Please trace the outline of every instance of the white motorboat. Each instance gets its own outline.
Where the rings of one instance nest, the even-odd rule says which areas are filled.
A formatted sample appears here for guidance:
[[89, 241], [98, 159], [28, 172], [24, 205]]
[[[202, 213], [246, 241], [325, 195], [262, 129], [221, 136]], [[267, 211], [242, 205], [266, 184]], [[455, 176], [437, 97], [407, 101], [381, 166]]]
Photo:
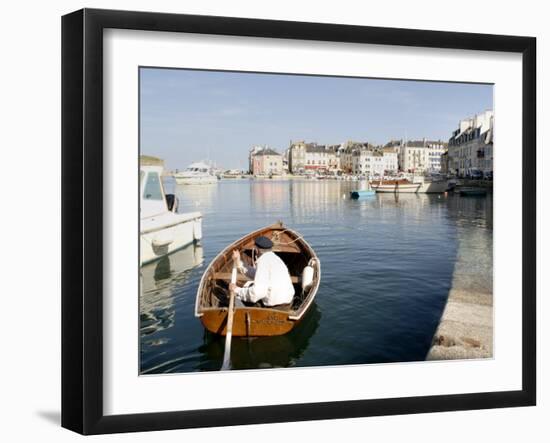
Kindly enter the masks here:
[[163, 166], [140, 165], [140, 261], [141, 265], [151, 262], [194, 242], [198, 242], [202, 237], [202, 216], [201, 212], [177, 213], [178, 200], [173, 194], [166, 195], [164, 189], [161, 178], [163, 170]]
[[174, 176], [177, 184], [191, 185], [206, 184], [215, 184], [218, 180], [217, 176], [214, 174], [212, 168], [208, 164], [201, 162], [192, 164], [183, 171], [175, 173]]

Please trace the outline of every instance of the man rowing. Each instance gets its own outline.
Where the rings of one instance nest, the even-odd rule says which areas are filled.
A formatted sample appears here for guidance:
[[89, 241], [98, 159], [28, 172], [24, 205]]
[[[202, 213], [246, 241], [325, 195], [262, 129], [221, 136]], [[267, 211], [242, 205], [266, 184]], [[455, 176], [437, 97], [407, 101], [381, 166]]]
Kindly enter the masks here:
[[295, 292], [287, 266], [272, 250], [273, 244], [271, 240], [263, 235], [255, 239], [255, 246], [258, 258], [255, 263], [255, 267], [246, 265], [241, 259], [239, 251], [233, 250], [232, 257], [239, 271], [251, 280], [242, 287], [230, 283], [230, 290], [235, 291], [236, 299], [236, 306], [242, 306], [258, 304], [264, 307], [271, 307], [279, 309], [290, 309]]

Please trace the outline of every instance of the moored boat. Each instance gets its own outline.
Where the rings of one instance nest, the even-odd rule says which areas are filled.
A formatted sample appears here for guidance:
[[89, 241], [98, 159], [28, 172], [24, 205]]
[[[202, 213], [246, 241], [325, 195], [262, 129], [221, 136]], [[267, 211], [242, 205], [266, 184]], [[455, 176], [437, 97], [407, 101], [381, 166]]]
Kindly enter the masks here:
[[190, 165], [183, 171], [175, 173], [174, 176], [177, 184], [192, 185], [213, 184], [217, 182], [218, 180], [217, 176], [213, 173], [212, 169], [207, 163], [198, 162]]
[[420, 187], [420, 183], [414, 183], [406, 179], [394, 179], [392, 180], [374, 180], [370, 182], [370, 186], [377, 192], [382, 193], [417, 193]]
[[160, 258], [196, 241], [202, 239], [202, 216], [201, 212], [177, 213], [178, 199], [172, 194], [166, 194], [161, 180], [163, 167], [159, 165], [140, 165], [140, 264], [142, 265]]
[[417, 177], [410, 180], [406, 178], [386, 180], [371, 181], [370, 185], [376, 192], [385, 193], [445, 193], [449, 188], [449, 182], [445, 179], [434, 179], [422, 177]]
[[[285, 334], [294, 328], [302, 319], [312, 304], [319, 286], [321, 274], [320, 262], [313, 249], [298, 233], [279, 222], [248, 234], [227, 247], [215, 257], [203, 274], [197, 293], [195, 305], [195, 316], [199, 318], [205, 328], [215, 334], [225, 335], [228, 317], [229, 286], [233, 266], [232, 251], [237, 250], [241, 252], [242, 260], [251, 266], [253, 262], [254, 240], [260, 236], [267, 236], [273, 243], [273, 250], [285, 263], [289, 271], [295, 291], [293, 302], [287, 310], [275, 308], [250, 306], [236, 307], [234, 311], [232, 336], [272, 336]], [[237, 281], [240, 286], [246, 281], [246, 277], [239, 275]]]

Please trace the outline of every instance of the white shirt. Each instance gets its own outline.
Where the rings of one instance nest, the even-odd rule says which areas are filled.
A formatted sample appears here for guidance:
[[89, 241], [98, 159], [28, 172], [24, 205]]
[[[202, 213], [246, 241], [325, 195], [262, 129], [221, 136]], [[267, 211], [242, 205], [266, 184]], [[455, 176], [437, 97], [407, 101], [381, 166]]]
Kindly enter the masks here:
[[254, 283], [237, 290], [236, 297], [243, 301], [255, 303], [261, 300], [264, 306], [272, 306], [291, 303], [295, 292], [286, 264], [274, 253], [270, 251], [261, 255], [257, 260], [255, 268], [245, 266], [241, 261], [238, 268], [247, 276], [254, 279]]

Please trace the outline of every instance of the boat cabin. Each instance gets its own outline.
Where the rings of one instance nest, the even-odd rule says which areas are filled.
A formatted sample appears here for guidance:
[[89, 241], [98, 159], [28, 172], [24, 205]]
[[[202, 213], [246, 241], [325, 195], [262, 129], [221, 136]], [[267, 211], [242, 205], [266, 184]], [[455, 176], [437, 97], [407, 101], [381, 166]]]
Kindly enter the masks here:
[[140, 166], [140, 217], [141, 219], [153, 217], [168, 212], [169, 210], [166, 199], [166, 195], [164, 189], [161, 178], [163, 169], [163, 166]]

